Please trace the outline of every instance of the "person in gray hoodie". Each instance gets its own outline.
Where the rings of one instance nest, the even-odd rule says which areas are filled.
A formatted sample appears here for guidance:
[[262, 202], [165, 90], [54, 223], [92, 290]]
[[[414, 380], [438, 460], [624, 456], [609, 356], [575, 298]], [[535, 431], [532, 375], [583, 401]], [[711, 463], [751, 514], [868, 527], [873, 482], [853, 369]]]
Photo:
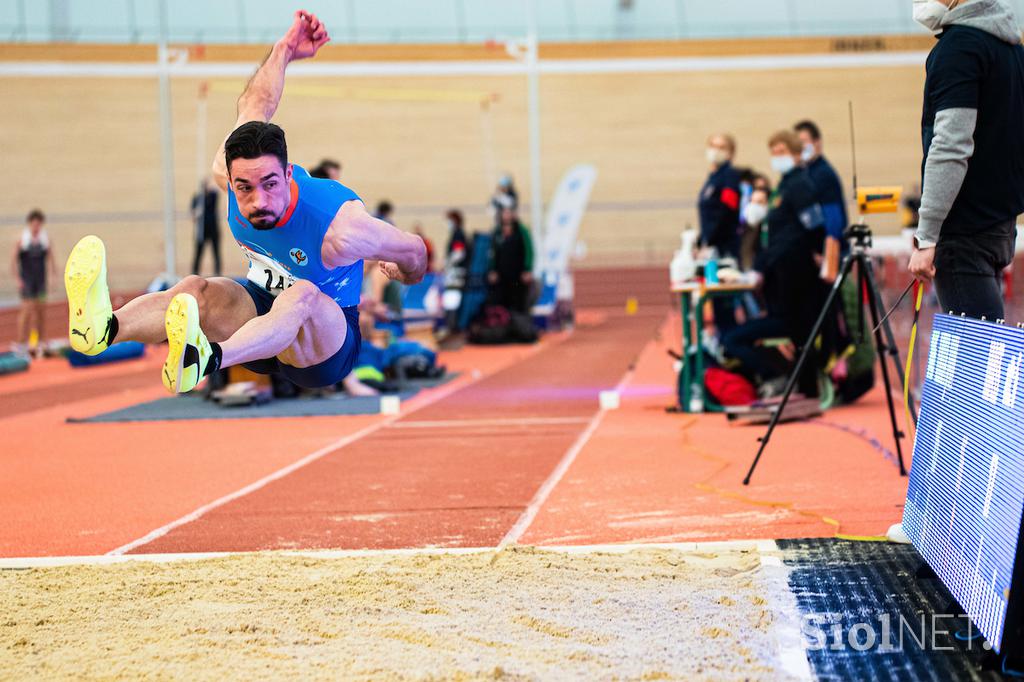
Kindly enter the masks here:
[[1024, 211], [1024, 53], [1018, 21], [1005, 0], [933, 0], [914, 2], [914, 18], [937, 35], [937, 42], [927, 58], [922, 120], [923, 175], [920, 219], [909, 269], [922, 282], [934, 281], [942, 310], [995, 320], [1004, 317], [999, 278], [1002, 270], [1013, 258], [1017, 216]]

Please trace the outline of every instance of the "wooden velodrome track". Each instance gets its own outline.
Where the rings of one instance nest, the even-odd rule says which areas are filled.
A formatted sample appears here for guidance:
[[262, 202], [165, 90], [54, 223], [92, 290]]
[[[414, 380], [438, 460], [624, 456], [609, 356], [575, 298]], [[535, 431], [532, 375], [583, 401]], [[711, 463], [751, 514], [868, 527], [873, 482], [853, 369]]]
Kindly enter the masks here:
[[[707, 134], [724, 129], [739, 139], [738, 162], [767, 169], [766, 138], [774, 131], [807, 116], [819, 122], [825, 134], [827, 153], [849, 183], [850, 160], [847, 103], [856, 104], [861, 183], [914, 185], [919, 177], [920, 150], [918, 125], [924, 66], [878, 67], [855, 65], [848, 68], [542, 76], [541, 83], [544, 196], [549, 198], [561, 174], [572, 164], [595, 163], [599, 176], [581, 235], [592, 256], [671, 252], [681, 228], [696, 221], [691, 206], [705, 174], [703, 150]], [[157, 89], [154, 79], [4, 77], [0, 122], [5, 138], [0, 185], [15, 189], [0, 199], [4, 241], [12, 241], [26, 211], [36, 205], [55, 216], [49, 228], [59, 254], [66, 255], [75, 240], [92, 231], [108, 242], [112, 283], [119, 290], [144, 286], [163, 266]], [[302, 85], [322, 94], [285, 93], [277, 119], [289, 133], [290, 154], [294, 161], [310, 166], [326, 155], [344, 161], [343, 180], [371, 203], [387, 196], [397, 205], [397, 222], [405, 228], [418, 219], [436, 240], [443, 238], [443, 208], [449, 205], [471, 206], [470, 229], [487, 228], [482, 209], [494, 180], [483, 175], [483, 133], [479, 104], [462, 101], [433, 101], [429, 93], [494, 93], [498, 99], [491, 109], [496, 167], [513, 172], [527, 197], [526, 83], [520, 76], [473, 77], [302, 78]], [[544, 45], [541, 58], [605, 59], [631, 57], [815, 54], [858, 49], [885, 52], [929, 49], [930, 37], [913, 38], [716, 41]], [[176, 206], [183, 212], [196, 181], [198, 160], [204, 167], [234, 120], [234, 102], [244, 83], [243, 78], [215, 80], [211, 89], [204, 158], [196, 159], [198, 79], [173, 79]], [[505, 60], [501, 47], [473, 46], [327, 46], [321, 60]], [[152, 47], [0, 45], [0, 63], [44, 60], [137, 62], [153, 60]], [[264, 46], [193, 49], [189, 60], [258, 62]], [[179, 270], [187, 270], [192, 226], [183, 215], [178, 224]], [[225, 246], [227, 265], [236, 273], [243, 263]], [[0, 299], [13, 297], [12, 283], [3, 280]], [[352, 90], [370, 90], [370, 96], [353, 96]]]
[[[880, 534], [900, 516], [905, 486], [893, 462], [882, 393], [876, 391], [855, 406], [837, 409], [818, 421], [780, 428], [750, 488], [739, 485], [762, 429], [729, 427], [721, 416], [667, 415], [663, 409], [674, 401], [674, 374], [666, 349], [678, 348], [679, 322], [670, 309], [660, 269], [580, 273], [579, 298], [585, 305], [575, 332], [550, 335], [534, 348], [467, 348], [441, 357], [460, 377], [407, 402], [398, 418], [381, 415], [96, 424], [66, 424], [66, 418], [87, 416], [164, 396], [158, 373], [162, 350], [156, 346], [141, 360], [73, 371], [61, 360], [45, 360], [24, 373], [0, 378], [0, 424], [7, 446], [0, 453], [0, 557], [313, 548], [484, 547], [513, 542], [527, 544], [596, 544], [614, 542], [668, 542]], [[598, 392], [620, 386], [623, 406], [610, 412], [598, 409]], [[640, 300], [639, 314], [626, 315], [623, 304], [630, 294]]]

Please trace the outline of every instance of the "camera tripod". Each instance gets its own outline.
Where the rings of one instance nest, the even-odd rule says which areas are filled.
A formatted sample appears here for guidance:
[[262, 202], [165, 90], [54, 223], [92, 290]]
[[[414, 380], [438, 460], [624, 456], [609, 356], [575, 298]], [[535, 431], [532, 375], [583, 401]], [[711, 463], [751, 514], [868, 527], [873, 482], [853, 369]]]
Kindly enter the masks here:
[[[850, 245], [850, 251], [843, 260], [841, 268], [788, 380], [780, 403], [772, 415], [765, 434], [759, 438], [760, 447], [742, 484], [748, 485], [755, 469], [783, 413], [813, 346], [833, 306], [839, 298], [844, 283], [856, 264], [858, 296], [858, 334], [861, 339], [864, 333], [863, 294], [867, 295], [876, 351], [880, 364], [901, 477], [907, 475], [902, 454], [901, 440], [904, 436], [897, 423], [886, 356], [891, 358], [902, 383], [899, 353], [888, 319], [880, 319], [880, 311], [884, 309], [874, 274], [874, 266], [867, 252], [871, 245], [871, 232], [867, 225], [861, 223], [850, 226], [844, 234]], [[912, 420], [916, 423], [917, 418], [916, 411], [911, 407]]]

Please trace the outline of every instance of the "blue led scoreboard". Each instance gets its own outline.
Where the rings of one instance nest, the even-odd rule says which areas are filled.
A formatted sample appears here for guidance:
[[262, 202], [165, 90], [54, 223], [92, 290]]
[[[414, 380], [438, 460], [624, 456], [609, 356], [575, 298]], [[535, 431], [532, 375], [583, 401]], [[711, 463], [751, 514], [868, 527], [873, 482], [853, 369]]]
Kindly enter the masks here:
[[1024, 329], [949, 315], [937, 315], [933, 327], [902, 527], [914, 545], [996, 652], [1017, 656], [1024, 653], [1024, 542], [1021, 531], [1024, 508], [1024, 384]]

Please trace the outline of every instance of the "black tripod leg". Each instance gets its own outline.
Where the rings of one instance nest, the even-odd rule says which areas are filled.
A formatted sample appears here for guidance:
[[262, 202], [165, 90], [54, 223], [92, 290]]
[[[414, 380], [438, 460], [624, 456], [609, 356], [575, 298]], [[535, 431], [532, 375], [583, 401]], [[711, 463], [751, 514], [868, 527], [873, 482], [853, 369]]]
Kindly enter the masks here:
[[[891, 325], [888, 319], [882, 325], [887, 346], [887, 351], [893, 361], [896, 375], [900, 382], [900, 387], [904, 388], [904, 368], [901, 361], [899, 351]], [[876, 283], [873, 266], [870, 260], [866, 258], [867, 273], [869, 280], [869, 292], [875, 299], [878, 310], [885, 310], [880, 291]], [[917, 411], [913, 401], [910, 401], [909, 407], [912, 421], [916, 428], [917, 420]]]
[[860, 284], [867, 287], [870, 311], [876, 347], [876, 351], [881, 367], [885, 391], [901, 476], [907, 476], [902, 454], [901, 441], [904, 435], [898, 426], [888, 370], [885, 345], [879, 323], [878, 294], [870, 273], [870, 266], [867, 262], [868, 255], [859, 256], [863, 261], [860, 267]]
[[802, 349], [795, 366], [789, 378], [781, 401], [777, 409], [772, 415], [766, 433], [759, 440], [761, 444], [742, 484], [748, 485], [755, 469], [786, 406], [815, 340], [819, 333], [841, 289], [843, 283], [850, 272], [853, 261], [853, 256], [849, 254], [844, 261], [840, 272]]

